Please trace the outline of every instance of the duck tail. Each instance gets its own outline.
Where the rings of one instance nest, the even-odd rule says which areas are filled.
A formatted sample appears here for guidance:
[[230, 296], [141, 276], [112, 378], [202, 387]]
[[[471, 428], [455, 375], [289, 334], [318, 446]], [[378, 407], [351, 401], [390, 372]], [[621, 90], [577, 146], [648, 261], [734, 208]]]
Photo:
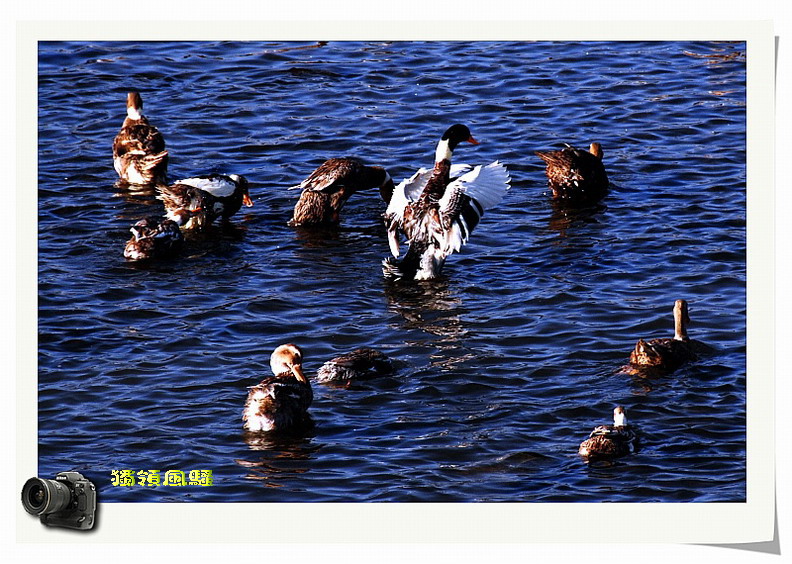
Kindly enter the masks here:
[[401, 262], [391, 257], [387, 257], [382, 261], [383, 273], [386, 279], [397, 281], [406, 278], [406, 274], [402, 268]]

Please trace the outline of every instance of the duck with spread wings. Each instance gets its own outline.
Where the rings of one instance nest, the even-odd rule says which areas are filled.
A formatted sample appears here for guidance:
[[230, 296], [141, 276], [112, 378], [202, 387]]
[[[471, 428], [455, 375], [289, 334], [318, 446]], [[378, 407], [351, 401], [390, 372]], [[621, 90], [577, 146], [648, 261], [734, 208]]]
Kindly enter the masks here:
[[[411, 177], [403, 181], [395, 188], [384, 217], [387, 228], [389, 245], [393, 258], [389, 257], [383, 261], [383, 271], [386, 277], [394, 279], [424, 280], [438, 277], [448, 256], [459, 251], [483, 216], [484, 212], [498, 204], [510, 186], [510, 176], [505, 166], [497, 161], [485, 166], [451, 165], [453, 150], [463, 141], [478, 145], [466, 125], [457, 124], [446, 130], [437, 146], [434, 169], [421, 168]], [[404, 258], [397, 262], [400, 253], [399, 230], [403, 233], [409, 246]]]

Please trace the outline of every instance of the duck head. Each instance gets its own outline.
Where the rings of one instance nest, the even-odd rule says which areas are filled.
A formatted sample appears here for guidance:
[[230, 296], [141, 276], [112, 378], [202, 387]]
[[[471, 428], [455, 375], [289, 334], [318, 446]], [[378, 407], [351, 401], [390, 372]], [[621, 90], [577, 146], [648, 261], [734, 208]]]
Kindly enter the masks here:
[[229, 174], [229, 178], [233, 180], [237, 185], [242, 192], [242, 203], [247, 207], [253, 207], [253, 202], [249, 195], [249, 184], [247, 180], [244, 176], [235, 174]]
[[600, 143], [596, 142], [592, 142], [590, 145], [589, 152], [596, 157], [601, 160], [602, 160], [603, 156], [603, 152]]
[[275, 349], [271, 355], [270, 364], [272, 371], [276, 376], [281, 374], [290, 373], [299, 381], [305, 383], [309, 383], [302, 370], [302, 351], [296, 344], [289, 343], [280, 346]]
[[467, 126], [460, 124], [455, 124], [446, 130], [437, 146], [435, 162], [440, 162], [444, 160], [450, 160], [453, 152], [460, 142], [464, 141], [476, 145], [480, 144], [471, 134]]

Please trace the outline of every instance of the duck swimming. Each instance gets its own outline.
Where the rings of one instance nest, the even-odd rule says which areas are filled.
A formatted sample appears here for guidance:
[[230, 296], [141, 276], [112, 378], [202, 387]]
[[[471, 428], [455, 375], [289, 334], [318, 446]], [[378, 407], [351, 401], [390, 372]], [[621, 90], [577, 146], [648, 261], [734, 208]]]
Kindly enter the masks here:
[[171, 186], [157, 186], [157, 198], [163, 201], [168, 218], [175, 220], [180, 211], [185, 210], [190, 212], [191, 218], [183, 225], [183, 229], [201, 229], [213, 223], [218, 216], [225, 222], [240, 209], [243, 204], [249, 207], [254, 205], [249, 195], [249, 185], [247, 179], [243, 176], [234, 174], [226, 175], [214, 173], [211, 174], [180, 180]]
[[596, 459], [621, 457], [635, 450], [636, 436], [628, 424], [625, 411], [622, 406], [617, 406], [613, 412], [614, 424], [597, 426], [586, 440], [580, 443], [578, 454], [588, 459]]
[[143, 102], [139, 92], [129, 92], [127, 98], [127, 116], [113, 142], [113, 157], [114, 167], [122, 180], [131, 184], [146, 185], [165, 182], [168, 162], [168, 154], [162, 134], [148, 120], [142, 113]]
[[242, 417], [245, 429], [249, 431], [293, 431], [310, 427], [312, 421], [308, 411], [313, 399], [313, 393], [309, 382], [302, 370], [302, 350], [296, 345], [289, 343], [277, 347], [271, 355], [270, 364], [274, 376], [262, 380], [258, 385], [250, 387]]
[[393, 373], [393, 367], [389, 358], [384, 354], [372, 348], [362, 347], [328, 361], [317, 371], [317, 381], [324, 383], [335, 381], [346, 381], [354, 379], [365, 379]]
[[130, 229], [133, 236], [127, 243], [124, 250], [124, 257], [130, 260], [136, 261], [170, 257], [176, 255], [182, 248], [184, 239], [180, 229], [178, 223], [172, 220], [155, 217], [147, 217], [134, 224]]
[[367, 166], [359, 159], [352, 157], [330, 158], [321, 165], [299, 184], [289, 189], [301, 189], [302, 193], [294, 209], [293, 218], [287, 223], [292, 226], [303, 226], [338, 223], [341, 210], [351, 195], [358, 191], [378, 187], [383, 200], [388, 202], [394, 189], [393, 181], [385, 169], [377, 166]]
[[640, 338], [630, 356], [630, 363], [639, 366], [657, 367], [668, 370], [673, 370], [685, 363], [696, 359], [697, 357], [693, 343], [688, 337], [686, 327], [690, 322], [687, 302], [682, 299], [677, 299], [673, 311], [675, 326], [675, 333], [673, 338], [659, 338], [646, 341]]
[[395, 188], [384, 217], [388, 232], [389, 247], [394, 258], [398, 258], [400, 250], [398, 231], [404, 232], [409, 247], [405, 257], [398, 262], [389, 257], [383, 263], [384, 275], [389, 278], [422, 280], [436, 278], [440, 273], [447, 257], [460, 249], [485, 212], [499, 203], [510, 186], [510, 177], [506, 167], [497, 161], [485, 166], [471, 167], [467, 165], [452, 166], [451, 159], [454, 149], [463, 141], [478, 144], [465, 125], [457, 124], [446, 130], [437, 146], [434, 169], [421, 168], [410, 178], [403, 181]]
[[562, 150], [534, 152], [546, 163], [546, 175], [555, 200], [571, 205], [587, 205], [597, 203], [606, 195], [609, 185], [608, 178], [602, 161], [603, 153], [600, 143], [595, 142], [590, 145], [589, 151], [577, 149], [568, 144]]

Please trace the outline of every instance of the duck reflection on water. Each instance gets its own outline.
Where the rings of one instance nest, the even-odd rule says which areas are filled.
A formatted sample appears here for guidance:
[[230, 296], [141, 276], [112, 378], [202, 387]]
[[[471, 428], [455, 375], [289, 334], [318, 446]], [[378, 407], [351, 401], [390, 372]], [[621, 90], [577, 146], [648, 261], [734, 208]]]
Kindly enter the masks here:
[[156, 197], [156, 190], [154, 185], [141, 185], [131, 184], [119, 179], [109, 188], [113, 193], [113, 197], [118, 198], [122, 198], [126, 203], [134, 205], [154, 206], [158, 204]]
[[567, 232], [576, 227], [587, 224], [599, 223], [598, 214], [606, 210], [606, 206], [598, 203], [590, 206], [578, 208], [570, 208], [555, 200], [549, 201], [551, 208], [551, 214], [548, 221], [548, 226], [549, 230], [557, 233], [559, 238], [558, 244], [563, 244], [568, 243], [567, 238], [571, 235]]
[[403, 318], [402, 329], [418, 329], [442, 338], [441, 340], [456, 340], [466, 337], [467, 331], [460, 319], [460, 314], [466, 312], [462, 305], [462, 299], [451, 289], [449, 280], [444, 277], [429, 281], [412, 282], [385, 282], [384, 292], [389, 304], [389, 310], [397, 313]]
[[452, 287], [449, 279], [442, 276], [438, 279], [423, 281], [385, 281], [384, 292], [389, 304], [389, 310], [400, 315], [402, 319], [399, 329], [409, 331], [417, 329], [438, 339], [416, 338], [405, 340], [406, 344], [422, 348], [430, 348], [434, 351], [430, 355], [432, 365], [447, 370], [476, 357], [465, 345], [470, 332], [461, 316], [467, 312], [459, 295]]
[[291, 477], [308, 473], [321, 446], [313, 443], [313, 438], [307, 435], [299, 436], [290, 436], [244, 432], [243, 438], [250, 450], [260, 454], [258, 458], [235, 459], [239, 466], [248, 469], [243, 479], [259, 481], [266, 487], [277, 488], [285, 486], [281, 481], [288, 481]]

